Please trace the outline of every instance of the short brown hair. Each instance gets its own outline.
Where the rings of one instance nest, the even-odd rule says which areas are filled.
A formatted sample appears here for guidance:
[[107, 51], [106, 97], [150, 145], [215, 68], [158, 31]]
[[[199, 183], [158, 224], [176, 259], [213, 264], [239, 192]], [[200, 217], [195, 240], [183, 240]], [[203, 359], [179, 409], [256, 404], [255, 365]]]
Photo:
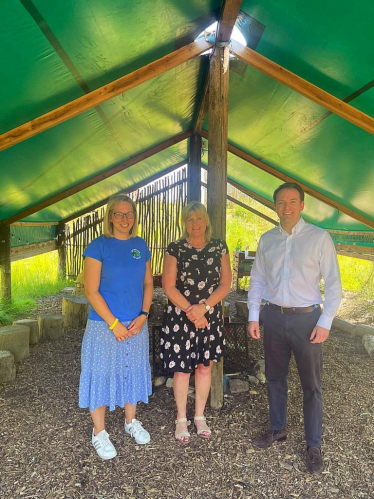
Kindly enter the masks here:
[[206, 243], [210, 242], [212, 235], [212, 229], [210, 220], [206, 209], [204, 205], [197, 201], [191, 201], [184, 207], [182, 211], [181, 218], [183, 228], [183, 232], [182, 239], [188, 239], [189, 235], [186, 229], [186, 223], [191, 213], [198, 213], [202, 215], [205, 220], [206, 224], [205, 241]]
[[274, 191], [273, 196], [274, 203], [276, 203], [276, 199], [278, 194], [281, 190], [288, 189], [294, 189], [298, 191], [299, 192], [300, 200], [302, 203], [304, 201], [304, 197], [305, 195], [304, 191], [299, 184], [291, 182], [287, 182], [282, 184]]
[[134, 214], [134, 223], [130, 231], [130, 236], [134, 237], [138, 235], [138, 218], [136, 206], [133, 200], [127, 195], [123, 193], [119, 193], [114, 195], [109, 198], [108, 203], [105, 210], [104, 217], [104, 223], [103, 232], [106, 237], [114, 237], [113, 228], [113, 224], [111, 220], [111, 216], [116, 206], [120, 203], [124, 201], [130, 203], [132, 207]]

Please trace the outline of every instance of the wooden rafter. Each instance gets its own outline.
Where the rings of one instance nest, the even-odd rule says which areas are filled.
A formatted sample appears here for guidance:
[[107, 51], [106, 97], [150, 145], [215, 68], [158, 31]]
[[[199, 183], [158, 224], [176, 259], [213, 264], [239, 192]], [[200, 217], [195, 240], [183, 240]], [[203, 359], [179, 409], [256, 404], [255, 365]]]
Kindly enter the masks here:
[[249, 211], [272, 224], [277, 225], [279, 224], [279, 221], [277, 221], [271, 218], [257, 210], [242, 202], [238, 200], [233, 197], [228, 195], [227, 198], [230, 201], [240, 206], [248, 211]]
[[[227, 195], [227, 200], [232, 202], [253, 213], [254, 214], [275, 225], [279, 225], [279, 221], [277, 221], [271, 218], [257, 210], [246, 204], [229, 195]], [[248, 195], [248, 193], [243, 190], [241, 186], [238, 185], [240, 184], [236, 184], [236, 188], [242, 192], [243, 193]], [[201, 186], [207, 188], [207, 184], [203, 182], [202, 182]]]
[[148, 150], [143, 152], [108, 170], [68, 189], [37, 204], [7, 219], [0, 221], [0, 225], [11, 224], [21, 219], [31, 215], [68, 197], [110, 177], [156, 154], [173, 145], [187, 139], [192, 135], [192, 131], [186, 131]]
[[253, 191], [245, 187], [231, 179], [228, 179], [228, 183], [239, 190], [261, 203], [267, 207], [274, 210], [274, 204], [267, 199]]
[[[329, 198], [323, 194], [308, 186], [295, 178], [283, 173], [260, 160], [234, 146], [229, 144], [228, 147], [228, 151], [233, 154], [251, 164], [285, 182], [297, 182], [303, 189], [306, 193], [324, 203], [334, 208], [369, 227], [374, 228], [374, 221], [369, 219], [357, 212], [348, 208], [340, 203]], [[202, 136], [208, 139], [208, 134], [204, 131], [202, 131]]]
[[[185, 165], [187, 161], [182, 161], [146, 179], [134, 185], [129, 189], [128, 189], [123, 192], [129, 193], [133, 192], [150, 183], [153, 182], [166, 175]], [[110, 196], [109, 196], [94, 204], [84, 208], [84, 209], [62, 220], [61, 223], [67, 223], [96, 209], [99, 208], [107, 203]]]
[[374, 118], [362, 112], [318, 87], [300, 77], [281, 66], [266, 58], [260, 54], [236, 41], [232, 41], [232, 48], [234, 55], [241, 60], [295, 91], [320, 105], [346, 120], [374, 135]]
[[166, 72], [192, 59], [213, 46], [202, 38], [201, 38], [133, 72], [95, 90], [50, 112], [43, 115], [1, 135], [0, 136], [0, 151], [8, 148], [57, 125], [101, 104], [129, 90]]

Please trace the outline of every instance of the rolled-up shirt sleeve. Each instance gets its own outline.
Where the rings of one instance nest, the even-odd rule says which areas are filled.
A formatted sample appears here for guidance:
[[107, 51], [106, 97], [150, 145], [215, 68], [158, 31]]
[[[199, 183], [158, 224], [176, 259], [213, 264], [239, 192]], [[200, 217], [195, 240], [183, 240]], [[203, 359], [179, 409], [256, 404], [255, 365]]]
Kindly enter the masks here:
[[325, 289], [324, 298], [323, 311], [316, 325], [329, 329], [340, 305], [342, 290], [340, 272], [335, 247], [330, 235], [326, 232], [324, 237], [321, 242], [320, 261], [320, 266], [321, 274], [324, 280], [324, 285]]
[[267, 281], [265, 268], [264, 263], [263, 250], [263, 246], [262, 237], [260, 239], [254, 262], [252, 267], [250, 279], [250, 286], [248, 292], [248, 300], [247, 302], [248, 306], [249, 314], [248, 321], [259, 321], [259, 317], [261, 302], [262, 295], [266, 287]]

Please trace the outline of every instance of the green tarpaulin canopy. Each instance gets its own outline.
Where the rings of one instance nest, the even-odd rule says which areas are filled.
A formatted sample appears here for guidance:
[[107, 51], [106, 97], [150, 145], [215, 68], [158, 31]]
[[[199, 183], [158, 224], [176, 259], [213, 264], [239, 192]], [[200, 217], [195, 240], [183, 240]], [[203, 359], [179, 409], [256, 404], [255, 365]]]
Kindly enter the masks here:
[[[0, 135], [5, 133], [144, 66], [190, 43], [219, 16], [222, 2], [211, 0], [142, 0], [67, 0], [55, 2], [44, 0], [6, 0], [0, 3], [0, 98], [1, 108]], [[1, 193], [0, 200], [0, 221], [19, 219], [24, 222], [59, 222], [99, 204], [112, 194], [134, 186], [188, 160], [190, 138], [186, 137], [116, 174], [63, 199], [64, 192], [194, 128], [208, 67], [208, 55], [200, 55], [68, 120], [0, 152]], [[331, 200], [333, 206], [307, 195], [305, 215], [308, 220], [330, 230], [356, 232], [356, 244], [374, 245], [374, 142], [373, 135], [243, 62], [233, 59], [230, 67], [228, 144], [302, 183]], [[353, 5], [345, 1], [264, 0], [260, 2], [243, 0], [238, 23], [249, 47], [272, 61], [370, 116], [374, 116], [374, 45], [372, 41], [374, 13], [371, 0], [363, 0]], [[228, 177], [239, 185], [271, 202], [273, 189], [282, 181], [230, 152], [228, 158]], [[32, 213], [32, 208], [59, 194], [62, 200]], [[334, 203], [348, 210], [351, 216], [334, 207]], [[209, 132], [207, 118], [202, 131]]]

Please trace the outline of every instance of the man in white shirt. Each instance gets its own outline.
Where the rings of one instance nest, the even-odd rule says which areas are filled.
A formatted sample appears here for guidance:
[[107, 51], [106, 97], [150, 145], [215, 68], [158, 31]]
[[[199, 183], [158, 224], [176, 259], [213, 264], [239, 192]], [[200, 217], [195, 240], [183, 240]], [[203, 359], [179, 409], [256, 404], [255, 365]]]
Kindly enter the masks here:
[[[322, 343], [328, 338], [332, 321], [338, 309], [341, 298], [341, 280], [335, 248], [330, 235], [321, 228], [305, 222], [300, 215], [304, 207], [304, 192], [298, 184], [284, 183], [276, 189], [273, 196], [276, 211], [280, 220], [279, 226], [267, 232], [261, 237], [252, 270], [248, 295], [249, 322], [248, 330], [253, 339], [260, 339], [259, 319], [261, 300], [266, 301], [261, 313], [264, 331], [265, 371], [268, 384], [268, 390], [270, 421], [270, 429], [254, 438], [252, 444], [257, 448], [267, 448], [275, 442], [286, 439], [287, 391], [287, 378], [291, 352], [294, 354], [303, 391], [303, 404], [305, 435], [307, 446], [307, 469], [312, 473], [317, 474], [323, 471], [324, 465], [320, 447], [322, 435], [322, 397], [321, 384], [322, 362]], [[321, 275], [324, 279], [325, 295], [323, 302], [320, 292]], [[323, 313], [319, 305], [324, 302]]]

